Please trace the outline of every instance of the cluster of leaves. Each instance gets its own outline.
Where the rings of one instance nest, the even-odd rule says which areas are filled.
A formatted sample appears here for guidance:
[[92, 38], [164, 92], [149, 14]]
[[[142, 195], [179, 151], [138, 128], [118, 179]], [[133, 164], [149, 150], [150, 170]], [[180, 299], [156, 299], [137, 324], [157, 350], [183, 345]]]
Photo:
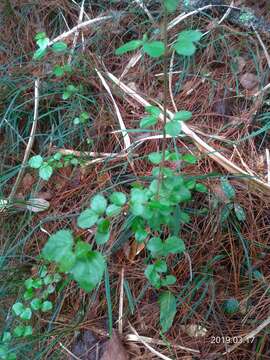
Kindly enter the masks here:
[[50, 40], [47, 36], [45, 32], [40, 32], [35, 35], [35, 38], [36, 44], [38, 48], [35, 52], [33, 58], [35, 60], [39, 60], [43, 58], [47, 53], [50, 48], [56, 54], [65, 52], [67, 49], [67, 45], [66, 43], [61, 41], [57, 42], [51, 44]]
[[88, 113], [86, 112], [81, 112], [81, 114], [77, 117], [74, 118], [73, 123], [75, 125], [83, 124], [83, 125], [87, 123], [90, 117]]
[[[149, 41], [146, 34], [145, 34], [142, 39], [132, 40], [128, 42], [116, 49], [115, 54], [117, 55], [121, 55], [126, 53], [137, 49], [141, 49], [146, 54], [153, 58], [157, 58], [165, 54], [165, 46], [163, 42], [155, 40], [153, 41]], [[195, 53], [196, 49], [196, 44], [199, 42], [203, 35], [200, 31], [196, 30], [186, 30], [179, 33], [177, 39], [172, 45], [172, 49], [176, 51], [177, 54], [184, 56], [191, 56]]]
[[97, 251], [93, 251], [91, 245], [79, 239], [75, 242], [71, 231], [69, 230], [63, 229], [50, 236], [42, 251], [42, 256], [46, 261], [55, 263], [58, 267], [59, 272], [62, 272], [68, 275], [70, 280], [75, 280], [81, 288], [88, 292], [94, 289], [102, 279], [105, 267], [105, 260], [102, 254]]
[[54, 169], [58, 169], [72, 165], [72, 166], [76, 166], [81, 165], [85, 162], [81, 159], [72, 154], [64, 155], [63, 156], [61, 152], [57, 152], [51, 157], [45, 161], [43, 157], [41, 155], [37, 155], [30, 158], [28, 163], [31, 168], [38, 169], [39, 175], [40, 178], [44, 180], [48, 181], [52, 175]]
[[33, 313], [38, 311], [45, 312], [52, 310], [53, 304], [48, 298], [56, 289], [56, 284], [60, 282], [63, 279], [59, 273], [49, 274], [46, 266], [42, 265], [39, 270], [37, 276], [28, 278], [24, 283], [25, 291], [23, 295], [23, 300], [15, 303], [12, 307], [13, 314], [16, 318], [16, 323], [19, 323], [13, 329], [12, 331], [4, 331], [2, 338], [2, 342], [0, 346], [0, 358], [10, 360], [16, 359], [16, 354], [12, 353], [10, 349], [12, 346], [12, 342], [13, 338], [23, 338], [31, 336], [33, 333], [32, 327], [29, 323], [32, 317]]
[[221, 222], [223, 223], [228, 219], [229, 215], [233, 212], [238, 220], [242, 222], [243, 220], [244, 222], [246, 218], [246, 214], [244, 209], [238, 203], [234, 201], [235, 199], [235, 190], [226, 177], [222, 177], [221, 180], [221, 187], [228, 201], [227, 202], [223, 208], [221, 214]]

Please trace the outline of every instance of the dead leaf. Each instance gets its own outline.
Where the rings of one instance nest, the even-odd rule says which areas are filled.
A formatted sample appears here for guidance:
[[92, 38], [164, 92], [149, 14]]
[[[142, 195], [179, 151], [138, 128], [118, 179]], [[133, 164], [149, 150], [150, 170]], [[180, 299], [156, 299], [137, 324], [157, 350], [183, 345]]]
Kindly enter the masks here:
[[244, 73], [240, 78], [240, 82], [243, 87], [244, 88], [248, 90], [252, 90], [253, 89], [257, 86], [259, 81], [258, 82], [258, 78], [255, 74], [249, 73]]
[[36, 213], [41, 212], [46, 210], [50, 207], [50, 203], [47, 201], [43, 199], [39, 198], [32, 198], [27, 201], [27, 204], [26, 208], [31, 211]]
[[100, 358], [100, 360], [128, 360], [129, 358], [128, 354], [123, 345], [116, 331], [114, 331], [112, 337], [107, 341], [103, 344], [102, 350], [102, 354]]
[[[82, 360], [94, 360], [98, 359], [99, 341], [95, 336], [90, 330], [86, 330], [77, 337], [73, 344], [71, 352]], [[70, 357], [69, 360], [74, 360], [74, 357]]]
[[198, 337], [202, 337], [206, 336], [207, 332], [207, 329], [204, 327], [198, 324], [189, 324], [191, 325], [180, 326], [181, 328], [188, 336], [198, 338]]
[[235, 60], [237, 67], [237, 73], [241, 73], [243, 70], [246, 64], [246, 62], [244, 58], [240, 56], [239, 56], [235, 58]]

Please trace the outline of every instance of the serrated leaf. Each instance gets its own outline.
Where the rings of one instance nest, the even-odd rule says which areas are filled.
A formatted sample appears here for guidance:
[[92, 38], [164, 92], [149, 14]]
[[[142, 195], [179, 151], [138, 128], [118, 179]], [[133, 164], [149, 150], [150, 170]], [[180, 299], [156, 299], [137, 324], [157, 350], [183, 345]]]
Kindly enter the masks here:
[[155, 266], [156, 265], [148, 265], [144, 273], [146, 277], [150, 283], [152, 285], [156, 288], [159, 289], [161, 286], [161, 279], [160, 275], [157, 270]]
[[77, 220], [77, 224], [79, 228], [86, 229], [92, 227], [97, 222], [98, 218], [98, 214], [92, 209], [85, 209], [80, 215]]
[[157, 118], [161, 113], [161, 111], [159, 107], [150, 105], [151, 106], [146, 106], [145, 109], [149, 114]]
[[166, 256], [171, 253], [175, 254], [177, 253], [181, 253], [185, 251], [185, 245], [183, 240], [176, 236], [169, 236], [164, 242], [164, 244], [163, 255]]
[[188, 163], [192, 164], [196, 164], [197, 160], [196, 156], [195, 156], [191, 154], [185, 154], [182, 156], [182, 160], [183, 160]]
[[116, 49], [115, 54], [117, 55], [121, 55], [130, 51], [133, 51], [139, 48], [143, 44], [142, 40], [132, 40], [130, 41]]
[[127, 199], [126, 195], [122, 192], [113, 192], [111, 196], [110, 197], [110, 201], [114, 204], [118, 206], [124, 206], [127, 200]]
[[171, 121], [167, 123], [166, 122], [165, 128], [166, 134], [170, 135], [170, 136], [174, 137], [178, 136], [181, 132], [181, 126], [179, 122], [177, 121]]
[[143, 48], [144, 52], [148, 54], [149, 56], [154, 58], [159, 57], [165, 53], [165, 46], [163, 42], [159, 41], [153, 41], [151, 42], [147, 42], [143, 44]]
[[63, 66], [57, 65], [56, 65], [53, 70], [53, 74], [57, 77], [61, 77], [63, 76], [65, 72]]
[[33, 58], [35, 60], [39, 60], [43, 58], [46, 54], [47, 53], [47, 49], [46, 48], [44, 49], [39, 49], [41, 48], [37, 49], [34, 53]]
[[59, 264], [63, 263], [63, 264], [72, 256], [73, 238], [71, 231], [67, 230], [59, 230], [54, 234], [50, 236], [41, 253], [43, 258], [51, 262], [55, 262]]
[[154, 153], [150, 153], [148, 156], [149, 161], [154, 164], [156, 165], [160, 163], [162, 160], [162, 153], [160, 152], [152, 152]]
[[39, 177], [44, 180], [47, 181], [49, 180], [53, 173], [53, 168], [48, 164], [44, 162], [42, 166], [39, 169]]
[[235, 203], [234, 205], [234, 209], [236, 216], [239, 221], [245, 221], [246, 219], [246, 215], [245, 211], [239, 204]]
[[78, 282], [79, 286], [87, 292], [89, 292], [95, 288], [99, 284], [102, 279], [105, 268], [105, 261], [101, 253], [97, 252], [91, 251], [82, 259], [78, 259], [75, 264], [71, 271], [72, 274], [75, 280]]
[[158, 302], [159, 302], [160, 310], [160, 322], [162, 330], [164, 333], [168, 331], [172, 325], [174, 318], [176, 314], [176, 299], [174, 295], [169, 291], [166, 291], [161, 294], [160, 294]]
[[148, 127], [156, 125], [157, 121], [158, 123], [158, 118], [154, 116], [147, 116], [143, 118], [142, 118], [140, 122], [140, 128], [148, 128]]
[[20, 317], [22, 320], [26, 320], [26, 321], [31, 319], [32, 315], [32, 311], [30, 307], [26, 308], [25, 308], [20, 315]]
[[179, 0], [164, 0], [164, 4], [168, 12], [172, 12], [176, 10], [179, 3]]
[[18, 316], [23, 312], [25, 308], [24, 309], [24, 305], [20, 302], [15, 303], [12, 307], [12, 309], [15, 315]]
[[114, 204], [110, 204], [107, 208], [106, 211], [106, 215], [110, 217], [119, 215], [121, 213], [122, 209], [121, 207]]
[[36, 298], [32, 300], [30, 304], [32, 309], [36, 311], [40, 309], [41, 307], [42, 301], [38, 298]]
[[233, 187], [225, 177], [222, 177], [221, 180], [221, 187], [226, 197], [230, 200], [234, 199], [235, 197], [235, 191]]
[[60, 53], [66, 50], [67, 48], [67, 44], [63, 42], [57, 42], [53, 44], [51, 48], [52, 48], [52, 51], [56, 53]]
[[28, 162], [30, 167], [33, 168], [37, 169], [40, 168], [43, 162], [43, 160], [42, 156], [38, 155], [31, 157]]
[[50, 41], [49, 38], [45, 38], [47, 37], [40, 39], [36, 41], [37, 45], [38, 45], [39, 49], [44, 50], [46, 49]]
[[178, 121], [188, 121], [192, 116], [192, 112], [183, 110], [180, 111], [175, 113], [175, 116], [174, 114], [173, 120]]
[[107, 202], [106, 198], [102, 195], [100, 194], [96, 194], [92, 199], [90, 203], [92, 210], [99, 215], [102, 215], [105, 211], [107, 206]]

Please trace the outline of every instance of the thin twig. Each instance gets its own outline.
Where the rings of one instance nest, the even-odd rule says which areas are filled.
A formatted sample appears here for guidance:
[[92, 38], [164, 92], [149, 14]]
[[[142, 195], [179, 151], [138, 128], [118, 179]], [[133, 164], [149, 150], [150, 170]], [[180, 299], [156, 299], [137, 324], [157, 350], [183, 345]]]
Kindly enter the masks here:
[[23, 160], [17, 177], [10, 194], [9, 196], [9, 200], [12, 200], [16, 193], [18, 186], [19, 186], [24, 174], [25, 169], [32, 147], [34, 140], [37, 124], [38, 117], [39, 95], [39, 87], [40, 81], [38, 77], [35, 81], [34, 86], [34, 110], [33, 121], [31, 130], [28, 143], [25, 151]]
[[103, 85], [107, 91], [110, 96], [114, 106], [121, 130], [122, 130], [123, 140], [125, 145], [124, 149], [126, 149], [130, 147], [131, 143], [130, 138], [127, 131], [126, 127], [123, 120], [119, 109], [116, 103], [109, 87], [106, 81], [99, 71], [96, 69], [95, 69]]
[[93, 19], [85, 21], [79, 24], [68, 31], [65, 32], [61, 34], [52, 40], [48, 43], [48, 47], [55, 43], [68, 37], [74, 33], [76, 33], [78, 30], [93, 24], [99, 22], [107, 20], [112, 18], [112, 16], [102, 16], [104, 17], [100, 17]]
[[119, 304], [118, 327], [119, 334], [121, 334], [122, 336], [123, 330], [123, 308], [124, 290], [124, 267], [122, 267], [121, 272], [120, 292], [119, 299]]
[[[68, 58], [68, 64], [71, 64], [72, 58], [76, 47], [77, 41], [79, 35], [79, 31], [78, 29], [75, 33], [72, 46], [69, 57]], [[85, 0], [83, 0], [81, 6], [78, 20], [78, 24], [79, 26], [82, 22], [84, 13], [84, 4]]]

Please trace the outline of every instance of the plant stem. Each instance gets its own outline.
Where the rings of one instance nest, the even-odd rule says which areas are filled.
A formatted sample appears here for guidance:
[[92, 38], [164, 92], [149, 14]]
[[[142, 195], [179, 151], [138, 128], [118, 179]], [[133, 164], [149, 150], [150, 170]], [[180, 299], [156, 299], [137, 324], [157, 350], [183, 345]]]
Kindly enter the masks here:
[[162, 160], [159, 167], [158, 193], [158, 197], [161, 183], [163, 179], [163, 175], [162, 168], [164, 168], [165, 164], [166, 139], [166, 131], [165, 129], [167, 116], [168, 90], [168, 34], [167, 30], [168, 22], [168, 13], [163, 1], [163, 10], [164, 14], [163, 27], [163, 35], [165, 50], [164, 54], [163, 67], [164, 78], [163, 76], [164, 83], [163, 86], [164, 86], [163, 91], [163, 115], [164, 119], [163, 124], [163, 128], [162, 149]]

